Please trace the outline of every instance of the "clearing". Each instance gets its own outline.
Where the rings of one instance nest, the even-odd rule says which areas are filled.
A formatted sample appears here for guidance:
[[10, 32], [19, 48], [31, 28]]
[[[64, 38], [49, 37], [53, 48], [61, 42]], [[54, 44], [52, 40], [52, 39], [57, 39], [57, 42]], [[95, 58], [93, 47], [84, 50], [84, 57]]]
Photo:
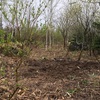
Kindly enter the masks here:
[[15, 94], [13, 95], [15, 88], [16, 87], [15, 80], [15, 69], [17, 65], [18, 61], [20, 61], [20, 58], [12, 57], [8, 57], [1, 55], [0, 58], [1, 60], [0, 65], [2, 65], [4, 69], [5, 70], [0, 73], [5, 75], [0, 75], [0, 100], [9, 100], [9, 95], [14, 97], [10, 100], [100, 100], [100, 64], [96, 61], [94, 57], [86, 58], [89, 57], [89, 56], [85, 54], [80, 62], [77, 62], [76, 59], [78, 54], [79, 53], [75, 52], [69, 54], [74, 57], [72, 59], [68, 57], [64, 57], [64, 56], [66, 52], [62, 50], [51, 50], [45, 51], [44, 49], [34, 48], [32, 52], [32, 54], [28, 59], [24, 59], [18, 72], [19, 74], [18, 79], [18, 83], [19, 87]]

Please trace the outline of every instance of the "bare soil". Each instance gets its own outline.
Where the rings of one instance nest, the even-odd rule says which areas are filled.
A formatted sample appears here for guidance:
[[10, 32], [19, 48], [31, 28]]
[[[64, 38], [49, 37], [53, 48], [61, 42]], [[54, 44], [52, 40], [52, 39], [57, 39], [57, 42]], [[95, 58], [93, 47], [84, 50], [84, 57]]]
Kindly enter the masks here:
[[[95, 57], [89, 57], [89, 55], [87, 54], [83, 54], [83, 57], [81, 61], [80, 62], [76, 62], [78, 53], [74, 52], [69, 54], [68, 57], [65, 57], [66, 51], [60, 50], [62, 49], [50, 50], [46, 51], [43, 49], [34, 48], [31, 54], [31, 56], [26, 59], [24, 59], [19, 70], [18, 71], [18, 84], [17, 84], [19, 88], [18, 89], [11, 100], [100, 100], [100, 63], [98, 63], [95, 59]], [[0, 74], [0, 100], [9, 100], [9, 97], [14, 93], [16, 85], [15, 79], [15, 70], [18, 64], [19, 61], [20, 63], [20, 58], [14, 57], [8, 57], [1, 55], [0, 58], [1, 59], [0, 64], [1, 71]]]

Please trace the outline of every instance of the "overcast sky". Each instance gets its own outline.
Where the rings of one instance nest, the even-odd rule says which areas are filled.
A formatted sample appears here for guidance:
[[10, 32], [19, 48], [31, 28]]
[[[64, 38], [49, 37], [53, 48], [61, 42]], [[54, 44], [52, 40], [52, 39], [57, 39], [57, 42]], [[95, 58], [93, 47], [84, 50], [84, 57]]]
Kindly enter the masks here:
[[[55, 7], [55, 10], [54, 12], [56, 17], [58, 13], [59, 14], [60, 11], [63, 9], [63, 4], [69, 0], [59, 0], [59, 3], [58, 0], [54, 0], [54, 3], [53, 3], [55, 5], [57, 3], [57, 6]], [[43, 1], [43, 0], [34, 0], [34, 4], [35, 4], [35, 6], [38, 6], [39, 5], [39, 1]], [[10, 0], [8, 0], [8, 2], [9, 4], [13, 4], [10, 2]], [[3, 26], [5, 26], [6, 24], [5, 22], [3, 22]], [[43, 15], [40, 17], [43, 18]], [[30, 0], [31, 2], [32, 0]], [[23, 0], [24, 1], [24, 0]], [[29, 0], [28, 0], [29, 1]], [[57, 2], [58, 2], [58, 3]]]
[[[68, 4], [68, 1], [71, 3], [74, 2], [78, 1], [78, 0], [53, 0], [54, 1], [54, 5], [56, 4], [56, 2], [58, 2], [57, 6], [55, 7], [55, 10], [54, 10], [54, 16], [53, 16], [55, 20], [60, 14], [61, 11], [64, 9], [64, 7]], [[36, 6], [39, 5], [39, 1], [43, 1], [43, 0], [34, 0], [34, 4]], [[41, 18], [45, 17], [42, 15]], [[100, 0], [96, 0], [96, 1], [100, 1]], [[5, 22], [2, 23], [5, 24]], [[10, 0], [7, 1], [10, 1]], [[23, 1], [25, 1], [23, 0]], [[47, 16], [49, 16], [47, 15]], [[29, 0], [28, 0], [29, 1]], [[31, 1], [31, 0], [30, 1]], [[58, 1], [59, 1], [59, 2]], [[10, 2], [9, 2], [10, 3]]]

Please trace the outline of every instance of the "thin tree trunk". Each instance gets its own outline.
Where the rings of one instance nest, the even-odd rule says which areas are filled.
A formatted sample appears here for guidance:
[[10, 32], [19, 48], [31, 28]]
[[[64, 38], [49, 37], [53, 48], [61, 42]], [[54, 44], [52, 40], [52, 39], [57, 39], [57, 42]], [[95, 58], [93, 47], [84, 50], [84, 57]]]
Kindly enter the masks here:
[[45, 47], [47, 51], [48, 48], [48, 30], [46, 33], [46, 44]]
[[80, 61], [82, 56], [83, 51], [83, 47], [81, 50], [77, 61]]
[[3, 6], [2, 0], [1, 0], [0, 4], [1, 2], [1, 6], [0, 15], [0, 29], [2, 29], [2, 4]]
[[63, 47], [65, 50], [66, 46], [66, 38], [64, 36], [63, 41]]
[[82, 47], [77, 61], [80, 61], [81, 59], [84, 48], [84, 44], [86, 40], [85, 38], [87, 38], [85, 36], [87, 35], [85, 35], [87, 31], [85, 30], [83, 34], [82, 45]]
[[50, 29], [49, 34], [49, 47], [51, 50], [52, 44], [52, 34]]
[[67, 45], [67, 35], [63, 36], [63, 48], [66, 49]]

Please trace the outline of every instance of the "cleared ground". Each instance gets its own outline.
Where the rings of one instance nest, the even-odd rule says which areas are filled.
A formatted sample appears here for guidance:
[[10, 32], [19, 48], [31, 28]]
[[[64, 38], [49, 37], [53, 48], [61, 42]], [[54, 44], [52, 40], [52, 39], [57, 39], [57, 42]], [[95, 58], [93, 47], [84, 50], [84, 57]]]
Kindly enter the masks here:
[[[78, 57], [79, 54], [77, 52], [69, 53], [68, 57], [65, 57], [66, 51], [60, 50], [62, 49], [57, 49], [45, 51], [44, 49], [34, 48], [32, 52], [30, 57], [28, 59], [24, 59], [22, 64], [20, 68], [18, 73], [19, 73], [18, 78], [19, 82], [18, 84], [20, 88], [17, 91], [14, 95], [12, 99], [13, 100], [100, 100], [100, 63], [98, 63], [95, 59], [95, 57], [89, 57], [88, 53], [84, 53], [81, 61], [79, 62], [76, 61]], [[2, 71], [1, 74], [0, 79], [0, 100], [6, 100], [10, 97], [8, 96], [13, 93], [15, 89], [15, 69], [17, 65], [17, 62], [21, 60], [20, 59], [15, 57], [6, 57], [1, 55], [1, 67], [4, 68], [4, 72], [7, 72], [3, 75]]]

